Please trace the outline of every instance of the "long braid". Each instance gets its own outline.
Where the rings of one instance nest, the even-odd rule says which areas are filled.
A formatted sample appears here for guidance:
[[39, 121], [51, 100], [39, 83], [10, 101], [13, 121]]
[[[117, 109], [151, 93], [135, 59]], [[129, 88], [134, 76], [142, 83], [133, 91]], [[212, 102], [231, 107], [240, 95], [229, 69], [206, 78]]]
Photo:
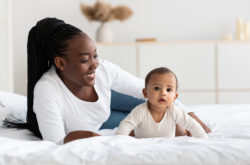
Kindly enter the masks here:
[[67, 49], [67, 41], [74, 38], [76, 36], [83, 33], [81, 30], [69, 24], [64, 23], [63, 21], [55, 18], [46, 18], [41, 20], [30, 30], [28, 38], [27, 50], [28, 56], [27, 63], [28, 61], [28, 85], [27, 98], [28, 96], [27, 105], [27, 123], [23, 123], [17, 122], [19, 123], [12, 122], [5, 120], [5, 125], [9, 127], [22, 128], [26, 128], [33, 132], [36, 136], [42, 138], [38, 125], [36, 116], [33, 110], [34, 88], [37, 82], [41, 77], [54, 63], [54, 58], [58, 56], [61, 57], [66, 56], [65, 52]]

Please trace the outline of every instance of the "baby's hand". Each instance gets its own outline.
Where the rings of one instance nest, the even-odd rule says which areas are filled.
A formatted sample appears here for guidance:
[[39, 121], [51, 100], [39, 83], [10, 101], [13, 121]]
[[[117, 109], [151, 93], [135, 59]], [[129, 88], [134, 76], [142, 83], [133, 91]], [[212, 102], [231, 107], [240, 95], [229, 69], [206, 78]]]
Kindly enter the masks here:
[[135, 137], [133, 136], [135, 136], [134, 131], [133, 129], [129, 134], [129, 136]]
[[186, 130], [186, 135], [192, 137], [192, 135], [190, 131]]

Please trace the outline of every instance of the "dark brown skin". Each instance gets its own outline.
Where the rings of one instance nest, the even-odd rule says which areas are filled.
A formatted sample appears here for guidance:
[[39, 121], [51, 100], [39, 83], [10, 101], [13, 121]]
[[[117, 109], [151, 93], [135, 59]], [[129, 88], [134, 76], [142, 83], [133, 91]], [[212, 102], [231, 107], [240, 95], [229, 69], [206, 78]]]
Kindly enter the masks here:
[[55, 63], [58, 69], [58, 74], [59, 76], [71, 92], [77, 97], [85, 101], [95, 102], [98, 98], [94, 88], [95, 80], [94, 78], [91, 78], [87, 75], [95, 71], [99, 64], [96, 52], [96, 48], [94, 42], [86, 35], [82, 34], [68, 41], [68, 51], [66, 51], [66, 57], [55, 57]]
[[[99, 64], [97, 56], [96, 47], [93, 41], [86, 35], [82, 34], [77, 36], [74, 38], [68, 41], [68, 49], [66, 52], [66, 57], [55, 57], [55, 64], [57, 68], [57, 72], [59, 76], [67, 87], [74, 95], [80, 99], [85, 101], [94, 102], [98, 100], [98, 96], [94, 88], [95, 80], [95, 76], [88, 76], [93, 73], [94, 73]], [[96, 136], [101, 136], [98, 134], [93, 132], [87, 131], [73, 131], [68, 134], [64, 139], [64, 143], [83, 138], [86, 138]]]
[[99, 134], [89, 131], [72, 131], [74, 132], [70, 132], [64, 139], [64, 143], [67, 143], [71, 141], [79, 139], [92, 137], [96, 136], [100, 136]]

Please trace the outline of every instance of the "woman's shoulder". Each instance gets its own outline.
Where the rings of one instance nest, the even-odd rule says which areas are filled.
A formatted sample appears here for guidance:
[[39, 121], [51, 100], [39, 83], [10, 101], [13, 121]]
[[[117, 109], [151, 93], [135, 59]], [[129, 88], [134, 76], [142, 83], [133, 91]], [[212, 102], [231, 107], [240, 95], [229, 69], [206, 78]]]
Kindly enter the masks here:
[[53, 93], [58, 90], [58, 80], [57, 80], [58, 78], [56, 74], [55, 69], [56, 68], [52, 67], [46, 72], [45, 72], [35, 85], [34, 92], [39, 91], [37, 92], [47, 93], [51, 93], [49, 94]]

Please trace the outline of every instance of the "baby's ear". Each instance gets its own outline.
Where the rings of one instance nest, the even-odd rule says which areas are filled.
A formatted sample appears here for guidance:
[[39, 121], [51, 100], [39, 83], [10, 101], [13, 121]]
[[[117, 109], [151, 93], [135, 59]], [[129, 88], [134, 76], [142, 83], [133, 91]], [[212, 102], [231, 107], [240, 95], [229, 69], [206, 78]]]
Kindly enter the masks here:
[[145, 88], [144, 89], [143, 87], [142, 92], [144, 96], [144, 98], [147, 98], [147, 92]]
[[178, 97], [178, 93], [177, 92], [174, 99], [175, 101]]

